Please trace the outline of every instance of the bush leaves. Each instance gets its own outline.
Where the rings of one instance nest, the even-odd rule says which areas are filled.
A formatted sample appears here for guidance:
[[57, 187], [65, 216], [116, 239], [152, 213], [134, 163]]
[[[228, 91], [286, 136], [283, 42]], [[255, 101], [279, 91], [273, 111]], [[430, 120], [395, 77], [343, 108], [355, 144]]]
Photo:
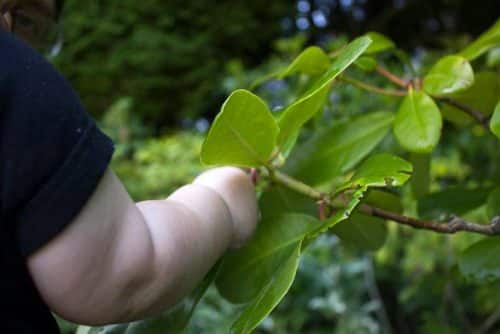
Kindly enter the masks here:
[[500, 44], [500, 18], [495, 24], [482, 34], [471, 44], [459, 53], [459, 55], [469, 60], [473, 60], [489, 50], [490, 49]]
[[403, 101], [395, 118], [394, 133], [401, 146], [409, 151], [419, 153], [430, 153], [438, 143], [440, 138], [442, 125], [442, 120], [440, 112], [434, 101], [428, 95], [421, 91], [415, 91], [411, 89], [408, 95]]
[[274, 148], [279, 130], [275, 120], [266, 104], [257, 96], [246, 90], [237, 90], [229, 96], [215, 120], [202, 147], [201, 158], [202, 162], [207, 165], [230, 165], [248, 167], [264, 165], [270, 158]]
[[283, 78], [287, 76], [298, 72], [301, 73], [311, 75], [318, 75], [322, 74], [326, 70], [327, 70], [330, 64], [330, 59], [326, 53], [320, 48], [316, 46], [311, 46], [304, 50], [278, 77]]
[[458, 263], [460, 270], [464, 276], [478, 283], [485, 283], [500, 279], [500, 261], [498, 261], [498, 254], [500, 254], [500, 237], [496, 236], [497, 237], [489, 237], [478, 242], [469, 247], [461, 256]]
[[448, 56], [439, 60], [433, 67], [425, 77], [423, 81], [423, 88], [428, 94], [440, 96], [449, 94], [465, 90], [473, 84], [474, 80], [474, 75], [473, 70], [467, 59], [457, 56]]

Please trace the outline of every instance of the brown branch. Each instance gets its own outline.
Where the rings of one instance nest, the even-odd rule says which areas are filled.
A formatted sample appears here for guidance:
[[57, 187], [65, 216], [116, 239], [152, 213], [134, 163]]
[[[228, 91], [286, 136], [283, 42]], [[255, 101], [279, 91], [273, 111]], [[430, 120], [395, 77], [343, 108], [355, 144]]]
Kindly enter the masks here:
[[[469, 222], [464, 219], [459, 217], [454, 217], [449, 223], [443, 223], [427, 220], [423, 220], [402, 215], [376, 207], [365, 204], [361, 204], [357, 207], [361, 213], [372, 216], [389, 220], [418, 229], [430, 230], [439, 233], [452, 234], [463, 231], [492, 236], [495, 235], [500, 235], [500, 216], [494, 218], [490, 224], [486, 225]], [[311, 198], [317, 201], [323, 201], [334, 209], [336, 206], [332, 200], [327, 194], [323, 193], [304, 183], [276, 170], [268, 170], [270, 180]], [[340, 201], [345, 203], [346, 194], [339, 196]]]
[[484, 114], [480, 111], [470, 106], [458, 101], [448, 97], [433, 97], [441, 102], [452, 106], [464, 112], [470, 116], [486, 129], [489, 130], [489, 117]]
[[403, 88], [408, 88], [411, 82], [408, 81], [401, 78], [378, 64], [375, 68], [376, 72], [385, 77], [392, 82], [399, 86]]
[[500, 217], [495, 217], [489, 225], [486, 225], [469, 222], [464, 219], [459, 217], [454, 217], [449, 223], [443, 223], [427, 220], [422, 220], [402, 215], [365, 204], [361, 204], [359, 207], [360, 212], [368, 215], [394, 221], [401, 224], [410, 226], [414, 228], [431, 230], [439, 233], [452, 234], [462, 231], [472, 232], [487, 235], [500, 235]]
[[372, 92], [384, 95], [395, 96], [405, 96], [407, 95], [407, 91], [403, 90], [396, 90], [386, 89], [371, 85], [344, 75], [340, 77], [339, 76], [339, 80], [345, 82], [362, 89]]

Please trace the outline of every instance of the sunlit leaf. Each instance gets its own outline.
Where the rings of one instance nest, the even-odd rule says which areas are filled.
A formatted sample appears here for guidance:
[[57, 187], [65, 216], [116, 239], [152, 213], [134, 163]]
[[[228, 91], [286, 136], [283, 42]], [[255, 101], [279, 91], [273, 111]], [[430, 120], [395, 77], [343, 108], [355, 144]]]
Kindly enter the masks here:
[[251, 301], [265, 288], [276, 271], [294, 250], [298, 243], [302, 241], [307, 234], [319, 227], [319, 222], [313, 217], [300, 214], [280, 214], [273, 217], [264, 217], [260, 223], [254, 237], [241, 249], [228, 253], [224, 259], [216, 281], [217, 288], [223, 297], [234, 303], [246, 303]]
[[312, 118], [315, 113], [319, 111], [324, 102], [330, 86], [334, 79], [348, 67], [364, 52], [371, 42], [369, 38], [365, 37], [361, 37], [348, 44], [335, 59], [330, 67], [312, 86], [301, 98], [287, 108], [282, 114], [279, 120], [279, 125], [280, 131], [278, 139], [278, 145], [282, 146], [286, 146], [286, 141], [290, 140], [305, 123]]
[[279, 130], [275, 120], [265, 103], [255, 95], [245, 90], [238, 90], [231, 94], [224, 104], [221, 111], [217, 116], [202, 147], [201, 159], [204, 164], [211, 165], [229, 165], [253, 167], [265, 164], [270, 158], [274, 148]]
[[435, 95], [446, 95], [465, 90], [473, 84], [474, 80], [474, 75], [473, 70], [467, 59], [457, 56], [446, 56], [438, 61], [424, 78], [423, 83], [423, 88], [428, 94]]
[[428, 153], [432, 151], [438, 143], [441, 135], [442, 121], [441, 114], [433, 99], [421, 91], [410, 90], [409, 94], [404, 99], [395, 118], [394, 133], [401, 146], [409, 151], [419, 153]]
[[306, 74], [311, 75], [318, 75], [322, 73], [327, 70], [330, 64], [330, 59], [326, 53], [320, 48], [316, 46], [312, 46], [304, 50], [278, 77], [282, 78], [297, 72]]
[[491, 117], [490, 124], [490, 128], [493, 133], [498, 137], [500, 138], [500, 101], [499, 101], [496, 106], [493, 114]]
[[500, 279], [500, 262], [498, 259], [498, 254], [500, 254], [500, 237], [496, 236], [497, 237], [488, 237], [470, 246], [459, 258], [458, 262], [460, 270], [464, 276], [478, 283], [485, 283]]
[[238, 318], [231, 328], [231, 333], [238, 334], [244, 334], [251, 333], [259, 324], [279, 303], [289, 290], [294, 280], [298, 268], [301, 246], [301, 242], [298, 242], [293, 245], [289, 254], [277, 268], [274, 273], [270, 276], [268, 281], [259, 293], [251, 302], [246, 305]]
[[375, 32], [370, 32], [364, 35], [368, 37], [372, 40], [372, 43], [365, 52], [367, 54], [373, 54], [381, 52], [390, 49], [394, 48], [395, 46], [394, 42], [387, 37], [379, 33]]
[[341, 174], [352, 168], [372, 151], [385, 136], [388, 132], [392, 124], [394, 117], [392, 113], [386, 112], [375, 112], [356, 117], [350, 120], [336, 124], [316, 134], [308, 141], [296, 149], [290, 157], [285, 169], [288, 173], [297, 177], [308, 184], [319, 184], [328, 181], [332, 178]]
[[493, 47], [500, 45], [500, 18], [495, 24], [482, 34], [472, 43], [467, 47], [459, 53], [459, 55], [468, 59], [468, 60], [472, 60], [480, 56], [487, 51]]

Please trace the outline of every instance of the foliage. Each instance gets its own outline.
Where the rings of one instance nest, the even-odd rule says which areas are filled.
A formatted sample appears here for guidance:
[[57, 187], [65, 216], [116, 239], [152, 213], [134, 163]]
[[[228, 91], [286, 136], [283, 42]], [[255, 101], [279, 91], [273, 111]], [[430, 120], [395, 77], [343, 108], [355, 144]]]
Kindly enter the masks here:
[[[334, 234], [355, 250], [375, 250], [385, 245], [375, 258], [383, 270], [379, 279], [390, 303], [404, 304], [404, 308], [387, 316], [383, 305], [364, 305], [381, 320], [377, 326], [365, 319], [364, 328], [335, 324], [352, 332], [388, 331], [402, 317], [421, 332], [454, 332], [449, 323], [439, 323], [442, 316], [458, 322], [466, 308], [474, 310], [473, 320], [498, 308], [498, 292], [490, 302], [486, 296], [499, 284], [498, 264], [494, 256], [498, 248], [498, 237], [483, 237], [465, 233], [446, 238], [429, 231], [414, 232], [394, 224], [386, 225], [386, 220], [438, 232], [477, 232], [485, 234], [498, 234], [498, 185], [499, 180], [498, 137], [489, 132], [490, 117], [480, 116], [493, 114], [494, 105], [482, 103], [485, 97], [495, 95], [495, 79], [475, 89], [480, 76], [473, 73], [485, 67], [484, 63], [470, 63], [457, 56], [446, 56], [437, 60], [433, 66], [416, 74], [409, 70], [409, 79], [380, 68], [385, 53], [397, 52], [393, 47], [371, 49], [378, 71], [396, 85], [396, 89], [376, 86], [369, 80], [362, 82], [349, 77], [361, 75], [354, 65], [368, 49], [371, 41], [366, 35], [333, 52], [333, 60], [326, 70], [323, 64], [324, 56], [318, 56], [318, 49], [307, 49], [277, 76], [295, 83], [296, 92], [283, 108], [271, 108], [267, 96], [241, 89], [230, 95], [209, 132], [201, 150], [202, 161], [212, 165], [227, 164], [256, 168], [260, 175], [262, 220], [254, 238], [243, 248], [225, 256], [214, 278], [219, 292], [226, 300], [238, 304], [233, 308], [224, 303], [223, 309], [237, 311], [237, 316], [229, 316], [232, 333], [273, 330], [287, 332], [268, 314], [274, 309], [287, 308], [286, 301], [277, 307], [288, 291], [297, 293], [292, 284], [296, 277], [300, 285], [301, 261], [306, 261], [308, 252], [319, 243]], [[332, 115], [329, 96], [335, 95], [340, 81], [384, 96], [384, 110], [361, 110]], [[316, 298], [313, 309], [327, 314], [342, 313], [341, 300], [333, 288], [331, 296]], [[479, 124], [467, 127], [443, 121], [444, 105], [450, 105]], [[450, 295], [443, 302], [451, 311], [445, 315], [421, 311], [418, 319], [406, 318], [416, 309], [435, 309], [436, 292], [444, 290]], [[461, 154], [459, 165], [478, 166], [477, 156], [483, 159], [481, 173], [470, 171], [461, 174], [453, 172], [453, 151]], [[166, 313], [161, 324], [172, 331], [177, 326], [176, 319]], [[469, 138], [471, 132], [481, 145], [463, 148], [461, 137]], [[475, 286], [463, 283], [465, 278], [474, 279], [479, 286], [474, 289], [474, 300], [467, 300], [467, 292]], [[93, 330], [98, 333], [123, 333], [127, 326]], [[392, 284], [400, 285], [401, 292], [391, 300]], [[372, 277], [369, 293], [379, 293]], [[304, 330], [307, 319], [299, 325], [288, 324]], [[415, 183], [429, 182], [415, 191]], [[480, 104], [467, 104], [463, 96]], [[446, 171], [440, 170], [442, 161], [446, 161]], [[323, 265], [316, 273], [329, 268], [329, 264]], [[149, 318], [143, 326], [155, 321]], [[354, 300], [367, 300], [366, 295]], [[152, 330], [137, 333], [156, 333]], [[470, 328], [470, 323], [459, 328]], [[405, 286], [411, 279], [414, 284]]]
[[213, 114], [222, 97], [220, 85], [224, 72], [224, 64], [235, 57], [253, 65], [268, 54], [270, 42], [281, 32], [280, 19], [290, 13], [293, 8], [285, 1], [252, 1], [246, 2], [218, 1], [216, 6], [210, 1], [173, 1], [149, 0], [138, 2], [133, 0], [84, 2], [76, 0], [66, 0], [63, 23], [64, 37], [64, 51], [54, 61], [82, 96], [85, 104], [94, 115], [100, 116], [114, 100], [123, 96], [131, 96], [137, 101], [136, 114], [158, 129], [180, 122], [182, 117], [197, 117], [203, 114]]

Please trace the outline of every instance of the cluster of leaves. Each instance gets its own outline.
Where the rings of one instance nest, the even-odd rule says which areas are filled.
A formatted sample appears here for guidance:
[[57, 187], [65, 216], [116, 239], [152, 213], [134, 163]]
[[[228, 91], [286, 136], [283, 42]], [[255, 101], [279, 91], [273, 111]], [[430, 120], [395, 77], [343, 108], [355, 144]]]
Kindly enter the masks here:
[[[353, 83], [344, 73], [352, 64], [366, 71], [376, 70], [378, 52], [395, 50], [394, 44], [384, 36], [374, 33], [358, 38], [330, 56], [318, 47], [308, 48], [276, 76], [283, 78], [299, 74], [308, 76], [308, 85], [295, 101], [275, 115], [264, 101], [252, 92], [240, 89], [230, 95], [212, 126], [201, 151], [202, 161], [208, 165], [232, 165], [259, 169], [263, 181], [260, 198], [262, 220], [254, 237], [245, 247], [224, 257], [221, 263], [213, 269], [199, 289], [176, 309], [157, 318], [128, 325], [89, 329], [85, 333], [148, 333], [182, 330], [206, 287], [214, 280], [220, 294], [230, 302], [239, 305], [239, 314], [230, 329], [235, 333], [250, 333], [275, 308], [293, 284], [301, 254], [319, 235], [332, 231], [348, 244], [367, 249], [377, 249], [384, 241], [387, 230], [384, 223], [373, 217], [365, 217], [362, 208], [366, 203], [399, 213], [402, 207], [394, 188], [404, 185], [411, 175], [420, 218], [432, 214], [433, 202], [446, 203], [439, 208], [444, 214], [461, 214], [484, 205], [489, 220], [499, 214], [499, 189], [495, 189], [495, 180], [489, 180], [477, 190], [465, 190], [464, 201], [444, 192], [426, 194], [427, 190], [416, 190], [428, 174], [429, 154], [438, 146], [442, 134], [445, 109], [438, 106], [444, 99], [450, 98], [473, 107], [484, 113], [491, 131], [487, 140], [495, 140], [492, 134], [498, 135], [499, 101], [486, 105], [484, 96], [495, 95], [499, 76], [474, 72], [470, 62], [490, 50], [490, 59], [500, 43], [500, 21], [475, 42], [458, 54], [441, 58], [422, 79], [413, 78], [406, 83], [400, 106], [395, 115], [389, 111], [375, 111], [338, 121], [304, 141], [299, 141], [301, 128], [322, 110], [332, 86], [338, 79]], [[492, 254], [496, 253], [500, 244], [497, 237], [488, 237], [474, 244], [461, 255], [459, 263], [462, 273], [471, 279], [482, 282], [500, 279], [500, 269]], [[385, 153], [371, 154], [392, 129], [401, 151], [409, 153], [414, 165], [397, 156]], [[321, 219], [316, 218], [317, 201]]]

